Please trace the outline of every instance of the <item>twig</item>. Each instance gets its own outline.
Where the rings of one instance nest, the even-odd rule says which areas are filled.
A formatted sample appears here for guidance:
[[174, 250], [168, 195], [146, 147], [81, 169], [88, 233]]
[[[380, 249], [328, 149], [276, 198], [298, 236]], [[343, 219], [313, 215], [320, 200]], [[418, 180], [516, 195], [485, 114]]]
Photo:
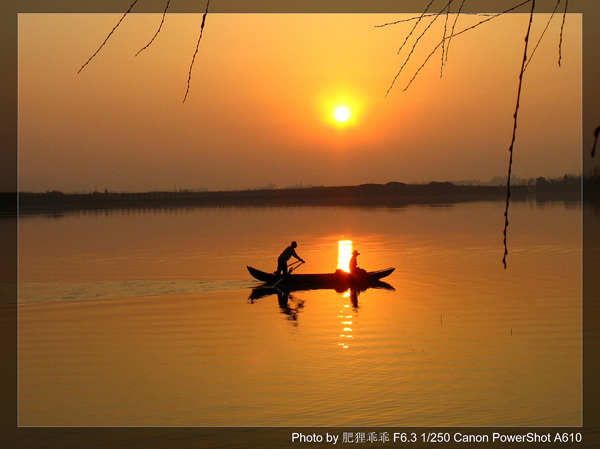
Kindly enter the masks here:
[[561, 66], [562, 50], [563, 33], [568, 5], [568, 0], [565, 0], [565, 8], [563, 14], [563, 18], [561, 26], [559, 42], [559, 56], [558, 63], [559, 67]]
[[[438, 15], [437, 13], [431, 13], [429, 14], [423, 14], [417, 17], [413, 17], [396, 21], [382, 24], [378, 25], [374, 25], [374, 28], [380, 28], [384, 27], [417, 20], [418, 21], [424, 18], [432, 17]], [[466, 15], [479, 16], [485, 17], [486, 16], [491, 16], [495, 14], [487, 13], [462, 13]], [[464, 3], [465, 0], [463, 0], [463, 5]]]
[[[452, 0], [448, 3], [447, 7], [445, 20], [444, 25], [444, 30], [443, 37], [445, 38], [447, 34], [448, 18], [450, 11], [450, 6], [453, 0]], [[445, 39], [443, 40], [444, 44], [442, 46], [441, 64], [440, 71], [440, 79], [443, 75], [444, 59], [446, 47], [445, 43]]]
[[[431, 0], [429, 4], [427, 6], [425, 10], [418, 19], [414, 26], [405, 39], [405, 40], [398, 50], [397, 54], [399, 54], [402, 49], [406, 44], [408, 40], [412, 35], [418, 25], [435, 0]], [[436, 17], [437, 19], [437, 14], [434, 14]]]
[[[417, 38], [405, 62], [402, 67], [408, 62], [411, 56], [415, 50], [420, 40], [426, 33], [430, 29], [433, 24], [439, 17], [441, 15], [448, 9], [450, 5], [454, 0], [449, 0], [445, 7], [442, 10], [435, 14], [433, 20], [429, 24]], [[398, 55], [406, 43], [406, 41], [410, 35], [409, 35], [398, 52]]]
[[[498, 17], [504, 14], [514, 10], [528, 3], [533, 0], [525, 0], [525, 1], [501, 13], [494, 14], [488, 18], [481, 21], [476, 24], [469, 27], [456, 33], [452, 34], [443, 39], [449, 39], [458, 36]], [[435, 53], [442, 44], [443, 40], [432, 50], [432, 51], [418, 69], [403, 91], [407, 90], [423, 68], [429, 60]], [[386, 98], [389, 93], [393, 87], [398, 76], [397, 75], [388, 89], [386, 93]]]
[[595, 129], [594, 133], [595, 139], [592, 150], [591, 155], [592, 158], [595, 157], [595, 152], [598, 139], [600, 132], [600, 126], [599, 126]]
[[206, 9], [203, 15], [202, 20], [200, 32], [196, 47], [191, 63], [189, 70], [188, 76], [187, 87], [185, 95], [183, 101], [184, 104], [189, 93], [192, 71], [197, 53], [198, 53], [200, 42], [202, 38], [203, 32], [204, 27], [209, 8], [210, 0], [207, 0]]
[[455, 20], [454, 20], [446, 48], [446, 59], [445, 64], [447, 64], [448, 57], [451, 40], [451, 38], [454, 33], [455, 27], [459, 16], [460, 16], [461, 12], [466, 0], [462, 0], [462, 2], [456, 14]]
[[[425, 14], [425, 12], [420, 15], [421, 16], [416, 17], [412, 17], [407, 19], [402, 19], [397, 21], [391, 22], [386, 23], [378, 25], [374, 25], [374, 28], [380, 28], [388, 26], [395, 25], [402, 23], [414, 21], [416, 20], [418, 22], [424, 18], [431, 17], [437, 15], [436, 13]], [[407, 37], [406, 41], [409, 38]], [[433, 1], [429, 4], [433, 3]]]
[[134, 0], [134, 1], [129, 8], [121, 18], [105, 39], [104, 41], [96, 51], [83, 65], [79, 70], [78, 73], [82, 71], [84, 67], [88, 65], [91, 60], [96, 56], [105, 45], [111, 36], [119, 26], [124, 19], [130, 12], [138, 0]]
[[[419, 36], [415, 41], [411, 50], [401, 67], [395, 76], [391, 85], [386, 94], [386, 98], [389, 92], [397, 79], [406, 65], [409, 61], [417, 46], [420, 40], [430, 28], [440, 15], [446, 8], [446, 6], [437, 14], [425, 29]], [[442, 43], [444, 42], [446, 38], [442, 39]], [[399, 51], [401, 50], [404, 45], [403, 44]]]
[[155, 34], [152, 38], [149, 43], [137, 52], [135, 56], [137, 57], [142, 51], [146, 49], [151, 45], [158, 35], [159, 34], [164, 23], [166, 14], [169, 7], [170, 1], [171, 0], [167, 0], [165, 9], [164, 9], [161, 22], [160, 23], [159, 27]]
[[507, 266], [506, 257], [508, 254], [507, 243], [508, 215], [509, 203], [511, 194], [510, 193], [510, 184], [512, 171], [513, 151], [516, 137], [517, 121], [519, 107], [523, 76], [527, 60], [527, 52], [528, 44], [535, 5], [535, 0], [532, 0], [531, 10], [525, 41], [521, 70], [519, 76], [519, 81], [516, 105], [514, 116], [513, 133], [511, 143], [509, 150], [510, 155], [509, 160], [507, 188], [506, 205], [504, 214], [505, 222], [503, 234], [504, 236], [504, 252], [503, 261], [505, 270]]
[[562, 0], [558, 0], [552, 13], [542, 33], [541, 33], [540, 37], [533, 50], [526, 65], [525, 64], [524, 70], [526, 70], [532, 59], [545, 34], [550, 24], [554, 17], [556, 11], [561, 1]]

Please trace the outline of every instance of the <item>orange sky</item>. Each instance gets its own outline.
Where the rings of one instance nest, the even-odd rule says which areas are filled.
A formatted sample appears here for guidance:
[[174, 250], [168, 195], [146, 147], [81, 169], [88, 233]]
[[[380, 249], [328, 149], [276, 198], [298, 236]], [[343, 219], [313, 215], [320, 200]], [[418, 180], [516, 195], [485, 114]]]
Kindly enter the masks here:
[[[506, 173], [524, 36], [529, 15], [505, 15], [451, 40], [448, 62], [440, 79], [441, 53], [437, 52], [406, 93], [401, 91], [443, 34], [444, 20], [439, 19], [421, 41], [388, 97], [386, 91], [411, 49], [414, 36], [398, 56], [397, 52], [414, 22], [379, 28], [373, 26], [411, 16], [370, 14], [209, 14], [193, 72], [189, 96], [183, 104], [190, 64], [203, 15], [170, 14], [153, 45], [135, 57], [154, 35], [162, 16], [158, 14], [128, 15], [97, 57], [78, 75], [79, 68], [96, 50], [122, 15], [106, 14], [20, 14], [19, 19], [19, 164], [20, 190], [123, 191], [190, 189], [241, 189], [267, 186], [326, 185], [478, 179], [485, 181]], [[561, 16], [556, 15], [525, 74], [513, 171], [519, 177], [556, 176], [581, 171], [581, 15], [571, 13], [566, 21], [562, 50], [562, 68], [557, 65]], [[529, 49], [533, 49], [550, 16], [542, 13], [536, 16]], [[353, 114], [343, 126], [333, 119], [333, 109], [343, 103]], [[460, 16], [456, 31], [479, 21], [483, 18]]]

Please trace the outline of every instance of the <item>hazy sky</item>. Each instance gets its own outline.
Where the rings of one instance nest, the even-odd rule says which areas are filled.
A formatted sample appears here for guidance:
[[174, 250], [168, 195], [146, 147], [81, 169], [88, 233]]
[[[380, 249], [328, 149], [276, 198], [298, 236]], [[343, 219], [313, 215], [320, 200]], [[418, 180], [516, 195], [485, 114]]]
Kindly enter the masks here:
[[[484, 179], [506, 174], [520, 67], [529, 14], [505, 15], [453, 39], [440, 79], [442, 55], [438, 50], [406, 92], [402, 91], [445, 32], [442, 17], [425, 34], [387, 97], [385, 93], [410, 52], [415, 39], [430, 21], [424, 22], [400, 53], [396, 54], [415, 22], [379, 27], [374, 26], [413, 16], [368, 14], [209, 14], [193, 71], [189, 95], [184, 103], [189, 68], [198, 38], [202, 14], [169, 14], [159, 35], [150, 47], [135, 56], [150, 40], [161, 22], [161, 14], [128, 15], [102, 50], [78, 75], [78, 70], [97, 49], [122, 15], [110, 14], [20, 14], [19, 19], [19, 164], [20, 190], [127, 191], [189, 189], [241, 189], [268, 186], [327, 185]], [[557, 66], [561, 15], [554, 17], [525, 74], [513, 168], [513, 173], [520, 177], [557, 176], [581, 171], [581, 15], [572, 13], [566, 19], [562, 49], [562, 67]], [[531, 53], [551, 15], [535, 15], [530, 44]], [[485, 17], [460, 15], [455, 32], [468, 27]], [[352, 112], [348, 122], [335, 122], [333, 111], [342, 104]]]

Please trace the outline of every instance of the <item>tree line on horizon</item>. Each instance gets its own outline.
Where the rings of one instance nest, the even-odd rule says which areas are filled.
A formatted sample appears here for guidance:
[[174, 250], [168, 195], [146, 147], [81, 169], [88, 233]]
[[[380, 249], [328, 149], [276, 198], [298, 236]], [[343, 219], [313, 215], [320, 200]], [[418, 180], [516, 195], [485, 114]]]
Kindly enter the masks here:
[[[48, 190], [44, 192], [20, 191], [19, 194], [48, 195], [56, 196], [65, 195], [97, 195], [120, 194], [156, 194], [160, 193], [181, 194], [228, 192], [261, 191], [284, 190], [295, 190], [320, 188], [353, 187], [358, 187], [370, 185], [402, 184], [414, 186], [423, 186], [435, 184], [440, 184], [468, 187], [506, 187], [507, 175], [503, 176], [496, 176], [487, 182], [476, 180], [446, 181], [432, 181], [417, 183], [390, 182], [385, 184], [370, 183], [352, 186], [330, 186], [306, 184], [301, 183], [293, 186], [278, 187], [273, 182], [263, 187], [242, 189], [220, 190], [210, 190], [206, 188], [188, 189], [181, 188], [173, 190], [127, 191], [114, 191], [106, 189], [102, 192], [97, 190], [91, 191], [75, 191], [70, 193], [59, 190]], [[561, 177], [550, 178], [540, 177], [519, 178], [514, 176], [511, 180], [511, 186], [552, 186], [581, 185], [582, 183], [600, 185], [600, 167], [596, 167], [593, 174], [584, 176], [573, 174], [566, 174]]]

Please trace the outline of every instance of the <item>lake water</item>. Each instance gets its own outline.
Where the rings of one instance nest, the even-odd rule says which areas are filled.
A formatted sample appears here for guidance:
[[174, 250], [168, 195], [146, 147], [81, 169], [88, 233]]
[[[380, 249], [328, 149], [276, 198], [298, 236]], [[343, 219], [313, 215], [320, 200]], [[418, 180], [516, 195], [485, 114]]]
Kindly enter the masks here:
[[[508, 269], [502, 266], [503, 203], [480, 202], [439, 207], [413, 206], [399, 209], [302, 207], [133, 210], [21, 217], [19, 227], [19, 424], [26, 426], [579, 426], [582, 420], [581, 208], [580, 204], [512, 202], [510, 212]], [[350, 291], [320, 290], [293, 292], [283, 305], [274, 294], [250, 300], [253, 288], [259, 285], [246, 270], [247, 264], [269, 272], [276, 269], [276, 257], [293, 240], [298, 241], [298, 254], [307, 261], [297, 272], [333, 272], [338, 266], [338, 241], [349, 240], [360, 253], [359, 265], [370, 270], [397, 268], [386, 280], [394, 289], [367, 289], [353, 298]]]

